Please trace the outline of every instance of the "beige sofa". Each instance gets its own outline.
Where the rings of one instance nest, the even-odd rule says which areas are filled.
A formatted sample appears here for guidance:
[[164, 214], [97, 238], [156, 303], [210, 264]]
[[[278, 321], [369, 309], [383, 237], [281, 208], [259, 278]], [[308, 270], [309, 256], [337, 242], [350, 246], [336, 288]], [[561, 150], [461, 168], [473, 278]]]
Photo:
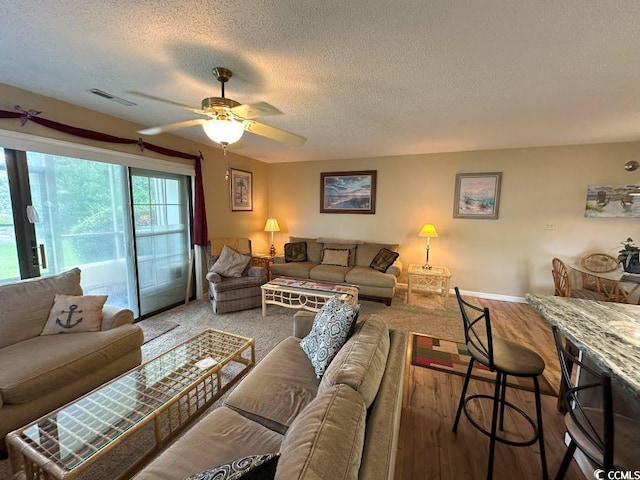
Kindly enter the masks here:
[[135, 480], [173, 480], [186, 477], [245, 456], [280, 452], [275, 478], [281, 480], [321, 480], [332, 479], [393, 480], [402, 402], [407, 336], [405, 332], [389, 330], [384, 322], [375, 316], [359, 322], [354, 332], [330, 364], [321, 381], [316, 378], [312, 364], [300, 347], [300, 338], [309, 332], [314, 316], [301, 312], [295, 316], [295, 335], [282, 341], [242, 380], [222, 405], [204, 417], [135, 476]]
[[130, 310], [108, 306], [104, 306], [101, 331], [50, 335], [40, 335], [49, 316], [56, 293], [75, 296], [83, 294], [80, 284], [80, 270], [76, 269], [54, 276], [27, 280], [0, 286], [0, 437], [4, 449], [4, 438], [7, 433], [26, 424], [84, 394], [139, 364], [141, 360], [142, 330], [133, 323], [133, 314]]
[[[384, 273], [370, 268], [370, 264], [376, 255], [383, 247], [395, 252], [398, 248], [398, 244], [386, 244], [356, 241], [349, 241], [325, 239], [320, 238], [316, 239], [290, 237], [290, 243], [305, 242], [307, 246], [307, 261], [286, 263], [284, 256], [276, 257], [270, 273], [274, 276], [283, 276], [339, 283], [347, 283], [359, 286], [359, 295], [367, 298], [384, 300], [386, 304], [390, 305], [394, 295], [398, 278], [402, 271], [402, 263], [398, 260]], [[337, 249], [349, 249], [351, 253], [349, 257], [349, 266], [321, 265], [322, 252], [324, 248]]]

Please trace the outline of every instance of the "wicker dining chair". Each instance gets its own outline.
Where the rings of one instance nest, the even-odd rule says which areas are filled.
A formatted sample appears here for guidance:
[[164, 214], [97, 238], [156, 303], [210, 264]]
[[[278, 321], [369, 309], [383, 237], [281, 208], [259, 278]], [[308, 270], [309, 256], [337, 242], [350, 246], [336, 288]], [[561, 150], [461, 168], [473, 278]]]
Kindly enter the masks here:
[[[618, 281], [600, 278], [600, 277], [584, 273], [582, 274], [583, 288], [585, 289], [597, 291], [605, 295], [608, 301], [617, 302], [626, 302], [629, 294]], [[592, 253], [585, 256], [581, 259], [581, 266], [586, 270], [596, 273], [607, 273], [617, 271], [620, 267], [618, 260], [614, 257], [610, 255], [602, 253]]]
[[569, 297], [599, 301], [606, 301], [608, 297], [599, 291], [582, 288], [572, 288], [568, 269], [565, 263], [560, 258], [553, 258], [552, 263], [552, 272], [554, 283], [555, 291], [554, 295], [564, 297]]

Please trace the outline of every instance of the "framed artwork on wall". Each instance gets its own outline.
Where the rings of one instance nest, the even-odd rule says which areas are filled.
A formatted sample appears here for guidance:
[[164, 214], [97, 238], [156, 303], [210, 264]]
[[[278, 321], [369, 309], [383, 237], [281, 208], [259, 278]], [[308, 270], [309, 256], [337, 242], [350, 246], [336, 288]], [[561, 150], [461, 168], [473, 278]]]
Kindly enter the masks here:
[[320, 199], [320, 213], [348, 213], [375, 214], [377, 170], [369, 171], [333, 172], [321, 172]]
[[602, 185], [588, 185], [585, 212], [584, 217], [606, 217], [635, 218], [640, 217], [640, 185]]
[[464, 173], [456, 174], [456, 178], [453, 217], [456, 218], [479, 219], [498, 219], [502, 172], [485, 172], [483, 173]]
[[231, 168], [230, 185], [230, 197], [231, 211], [252, 211], [253, 209], [252, 172], [245, 171]]

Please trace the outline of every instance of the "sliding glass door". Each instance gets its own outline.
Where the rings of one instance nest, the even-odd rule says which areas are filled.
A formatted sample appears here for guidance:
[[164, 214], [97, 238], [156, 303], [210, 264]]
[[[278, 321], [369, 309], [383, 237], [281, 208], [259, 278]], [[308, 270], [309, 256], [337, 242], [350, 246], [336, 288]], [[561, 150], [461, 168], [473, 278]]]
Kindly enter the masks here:
[[114, 164], [33, 152], [3, 149], [0, 164], [0, 283], [56, 274], [77, 267], [82, 270], [81, 281], [85, 294], [108, 294], [107, 304], [130, 308], [137, 318], [182, 302], [186, 293], [190, 246], [190, 176], [135, 169]]
[[191, 293], [186, 291], [188, 280], [190, 244], [189, 231], [189, 178], [182, 175], [168, 174], [136, 169], [131, 169], [132, 198], [139, 285], [140, 315], [144, 315], [182, 302]]
[[82, 286], [86, 294], [108, 294], [108, 304], [132, 308], [137, 314], [136, 301], [135, 265], [133, 260], [128, 197], [127, 168], [123, 166], [31, 152], [26, 152], [32, 203], [32, 216], [30, 220], [34, 223], [40, 258], [40, 275], [56, 274], [78, 266], [82, 271]]

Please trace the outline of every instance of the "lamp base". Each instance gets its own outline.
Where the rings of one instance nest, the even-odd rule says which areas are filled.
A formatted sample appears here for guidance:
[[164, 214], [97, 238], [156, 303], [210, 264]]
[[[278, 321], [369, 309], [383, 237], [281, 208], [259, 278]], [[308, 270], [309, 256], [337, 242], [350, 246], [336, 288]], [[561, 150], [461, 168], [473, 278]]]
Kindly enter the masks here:
[[433, 267], [427, 264], [426, 264], [421, 267], [425, 270], [429, 270]]
[[276, 250], [273, 244], [272, 244], [270, 248], [269, 253], [271, 256], [275, 256], [276, 252]]

